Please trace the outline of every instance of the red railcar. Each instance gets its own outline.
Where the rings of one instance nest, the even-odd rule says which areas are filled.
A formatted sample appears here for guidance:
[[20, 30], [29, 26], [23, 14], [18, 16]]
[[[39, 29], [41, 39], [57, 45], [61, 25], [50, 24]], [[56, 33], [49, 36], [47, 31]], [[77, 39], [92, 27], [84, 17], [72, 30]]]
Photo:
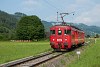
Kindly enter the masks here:
[[81, 30], [75, 27], [76, 26], [64, 25], [54, 25], [56, 26], [52, 26], [50, 29], [50, 35], [51, 33], [50, 38], [50, 43], [51, 47], [55, 50], [67, 50], [71, 48], [73, 47], [71, 46], [78, 46], [79, 44], [83, 44], [85, 41], [84, 37], [85, 39], [85, 33]]

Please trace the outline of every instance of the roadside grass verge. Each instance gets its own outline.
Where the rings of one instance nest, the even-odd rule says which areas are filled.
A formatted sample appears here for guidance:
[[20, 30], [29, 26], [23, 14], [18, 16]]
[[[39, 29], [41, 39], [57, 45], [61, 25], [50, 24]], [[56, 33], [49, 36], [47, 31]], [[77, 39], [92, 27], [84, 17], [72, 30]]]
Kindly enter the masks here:
[[88, 46], [85, 50], [80, 56], [80, 59], [79, 60], [77, 59], [73, 61], [68, 65], [65, 67], [100, 67], [100, 39], [97, 39], [96, 43], [94, 43], [96, 44], [92, 43], [89, 45]]
[[4, 41], [0, 41], [0, 64], [8, 62], [14, 60], [26, 57], [30, 56], [34, 56], [40, 53], [47, 51], [52, 50], [50, 47], [49, 42], [42, 42], [44, 41], [38, 42], [12, 42]]

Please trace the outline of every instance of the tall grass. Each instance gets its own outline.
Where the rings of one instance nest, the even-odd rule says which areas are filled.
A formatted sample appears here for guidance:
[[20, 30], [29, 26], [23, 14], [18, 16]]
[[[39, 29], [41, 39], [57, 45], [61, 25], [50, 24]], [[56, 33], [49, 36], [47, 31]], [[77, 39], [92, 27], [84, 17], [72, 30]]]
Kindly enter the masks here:
[[50, 47], [49, 42], [28, 42], [30, 43], [26, 42], [0, 42], [0, 64], [3, 63], [11, 61], [17, 59], [29, 56], [33, 56], [42, 52], [46, 51], [51, 50]]
[[73, 62], [70, 64], [68, 64], [70, 65], [66, 67], [100, 67], [100, 39], [97, 39], [96, 43], [95, 44], [93, 43], [89, 45], [87, 49], [82, 53], [84, 54], [81, 55], [79, 60], [77, 59]]

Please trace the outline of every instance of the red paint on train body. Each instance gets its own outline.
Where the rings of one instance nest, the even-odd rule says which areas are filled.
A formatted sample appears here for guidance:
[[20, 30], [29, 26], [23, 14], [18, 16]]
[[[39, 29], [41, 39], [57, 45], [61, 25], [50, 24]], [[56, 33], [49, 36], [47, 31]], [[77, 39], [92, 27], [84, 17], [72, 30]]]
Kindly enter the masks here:
[[78, 46], [79, 44], [83, 44], [85, 41], [84, 37], [85, 39], [85, 33], [81, 30], [73, 26], [67, 25], [54, 25], [56, 26], [52, 26], [50, 29], [50, 44], [53, 49], [61, 49], [59, 50], [63, 49], [67, 49], [65, 50], [70, 49], [74, 44], [74, 46]]

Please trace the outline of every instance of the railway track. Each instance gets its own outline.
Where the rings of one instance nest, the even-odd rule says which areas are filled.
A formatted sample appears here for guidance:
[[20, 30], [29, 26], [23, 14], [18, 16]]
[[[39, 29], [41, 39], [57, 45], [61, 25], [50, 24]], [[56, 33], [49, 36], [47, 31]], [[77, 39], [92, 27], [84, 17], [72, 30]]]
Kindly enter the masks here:
[[3, 64], [0, 65], [0, 67], [33, 67], [43, 63], [57, 57], [63, 54], [62, 52], [58, 52], [58, 53], [53, 51], [51, 52], [44, 53], [34, 57], [32, 56], [25, 58], [14, 61]]
[[[36, 56], [32, 56], [24, 58], [17, 60], [6, 63], [0, 65], [0, 67], [32, 67], [37, 66], [45, 62], [57, 57], [65, 53], [63, 52], [59, 52], [49, 51], [51, 52], [46, 52], [38, 55]], [[87, 44], [91, 42], [91, 41], [90, 39], [88, 43], [87, 41]], [[73, 48], [73, 50], [74, 50], [74, 49]]]

